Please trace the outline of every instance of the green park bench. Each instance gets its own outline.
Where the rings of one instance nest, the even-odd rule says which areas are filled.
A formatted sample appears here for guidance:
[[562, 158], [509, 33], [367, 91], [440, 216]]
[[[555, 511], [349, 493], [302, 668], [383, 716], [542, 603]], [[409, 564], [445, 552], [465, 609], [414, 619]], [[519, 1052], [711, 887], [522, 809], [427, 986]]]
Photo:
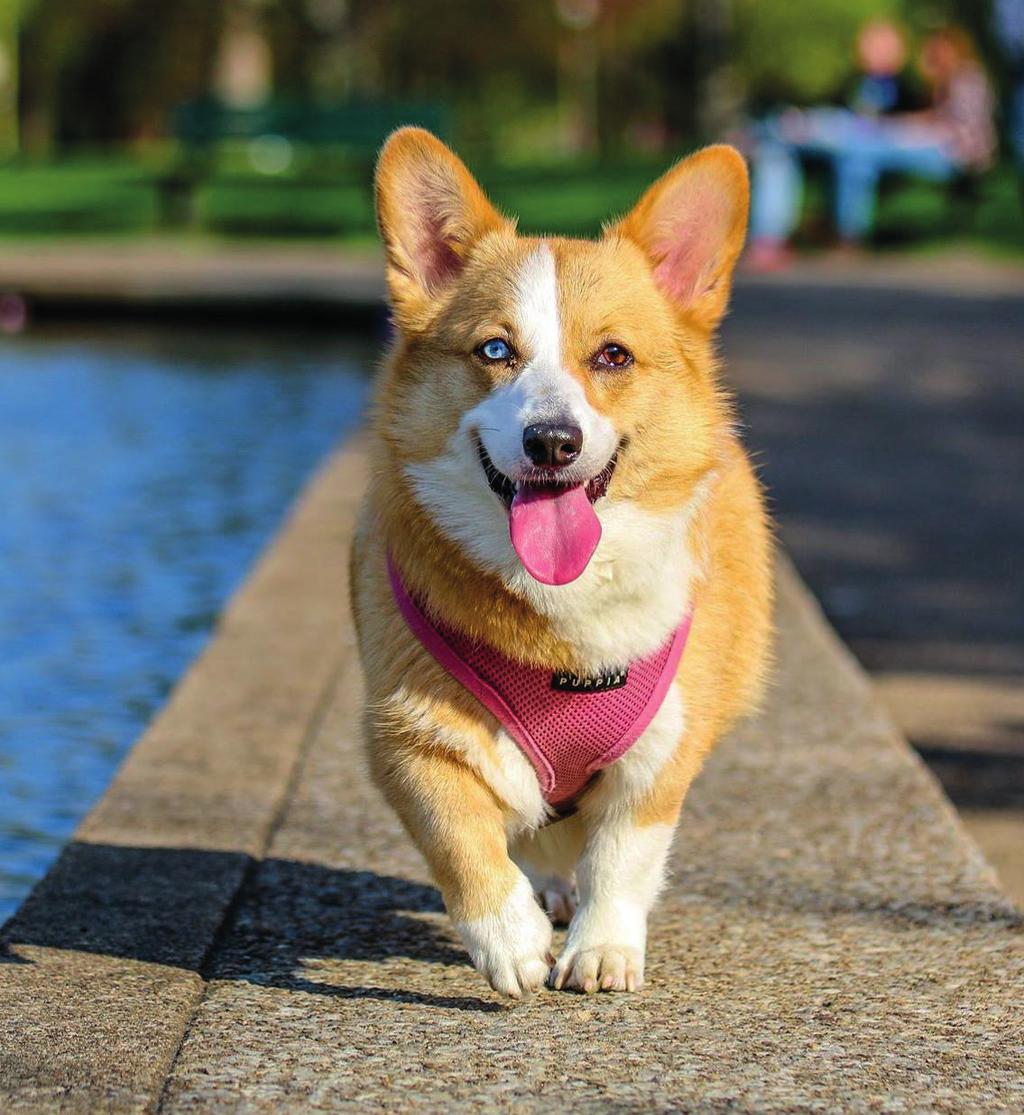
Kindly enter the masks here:
[[325, 103], [279, 100], [248, 108], [233, 107], [209, 97], [179, 105], [173, 116], [172, 134], [177, 143], [177, 153], [171, 166], [156, 181], [161, 224], [172, 227], [193, 223], [195, 216], [195, 201], [198, 190], [218, 172], [221, 154], [229, 145], [262, 144], [262, 150], [272, 156], [275, 149], [340, 158], [346, 166], [368, 175], [376, 154], [385, 137], [397, 127], [409, 124], [421, 125], [444, 137], [449, 130], [445, 107], [435, 102], [408, 101]]

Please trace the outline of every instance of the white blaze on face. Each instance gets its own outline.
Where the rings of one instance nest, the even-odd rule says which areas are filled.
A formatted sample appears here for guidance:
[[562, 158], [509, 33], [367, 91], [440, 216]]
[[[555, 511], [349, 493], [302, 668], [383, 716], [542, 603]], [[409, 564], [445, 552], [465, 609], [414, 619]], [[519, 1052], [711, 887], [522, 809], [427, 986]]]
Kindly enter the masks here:
[[523, 349], [531, 355], [529, 369], [548, 373], [554, 387], [561, 369], [562, 350], [557, 279], [554, 256], [548, 244], [542, 243], [524, 262], [517, 280], [516, 326]]
[[515, 381], [497, 388], [465, 417], [461, 428], [476, 431], [496, 468], [513, 478], [532, 466], [523, 449], [524, 428], [539, 422], [567, 421], [579, 427], [583, 434], [583, 450], [565, 476], [582, 483], [601, 472], [618, 446], [618, 436], [613, 425], [590, 405], [581, 383], [564, 369], [558, 287], [555, 260], [549, 244], [541, 243], [524, 262], [517, 277], [516, 322], [517, 340], [525, 363]]
[[568, 479], [585, 480], [601, 472], [615, 451], [620, 438], [611, 422], [589, 406], [582, 385], [564, 369], [556, 263], [549, 244], [539, 244], [523, 262], [515, 278], [517, 293], [514, 322], [525, 365], [514, 381], [500, 387], [466, 413], [442, 453], [428, 461], [405, 465], [415, 497], [445, 535], [482, 568], [494, 572], [551, 624], [558, 636], [572, 643], [595, 673], [656, 650], [680, 620], [686, 605], [694, 563], [683, 542], [691, 509], [655, 516], [627, 500], [600, 499], [594, 507], [602, 526], [601, 543], [583, 574], [571, 584], [549, 587], [527, 574], [510, 541], [509, 511], [489, 488], [477, 452], [476, 439], [479, 435], [496, 467], [513, 478], [530, 467], [521, 443], [524, 427], [547, 418], [570, 418], [585, 434], [582, 456], [562, 474]]

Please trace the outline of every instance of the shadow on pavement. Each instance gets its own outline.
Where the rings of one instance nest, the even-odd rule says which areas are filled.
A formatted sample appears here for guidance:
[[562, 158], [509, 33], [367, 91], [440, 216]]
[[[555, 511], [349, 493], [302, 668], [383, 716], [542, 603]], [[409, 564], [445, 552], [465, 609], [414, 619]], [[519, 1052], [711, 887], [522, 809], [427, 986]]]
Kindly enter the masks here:
[[[29, 945], [112, 956], [188, 969], [212, 979], [235, 979], [283, 989], [347, 998], [376, 998], [462, 1010], [489, 1011], [504, 1009], [496, 1002], [470, 996], [444, 996], [375, 986], [339, 986], [331, 983], [330, 962], [339, 960], [383, 963], [397, 959], [464, 969], [469, 962], [464, 951], [445, 934], [441, 896], [434, 887], [368, 871], [337, 870], [313, 864], [274, 859], [256, 863], [243, 854], [184, 849], [123, 847], [73, 842], [0, 934], [0, 963], [26, 963], [25, 958], [9, 951], [12, 945]], [[322, 983], [306, 963], [311, 956], [326, 964]]]
[[729, 375], [739, 394], [749, 444], [756, 454], [786, 541], [833, 623], [870, 670], [922, 670], [963, 674], [992, 672], [1024, 678], [1024, 514], [1024, 383], [1020, 356], [1024, 342], [1024, 298], [955, 296], [886, 290], [789, 285], [740, 289], [724, 335]]
[[[486, 1013], [506, 1009], [495, 1001], [473, 996], [427, 993], [404, 987], [350, 984], [351, 973], [337, 967], [339, 961], [364, 961], [385, 966], [410, 962], [467, 970], [468, 958], [449, 935], [440, 895], [434, 887], [395, 877], [279, 859], [256, 862], [241, 854], [197, 850], [123, 847], [74, 842], [0, 934], [0, 963], [32, 963], [10, 947], [33, 946], [97, 954], [193, 970], [210, 979], [243, 981], [261, 986], [348, 999], [370, 998]], [[832, 889], [806, 885], [797, 861], [783, 866], [777, 879], [763, 876], [773, 866], [758, 860], [756, 878], [740, 865], [724, 872], [697, 865], [679, 879], [687, 901], [709, 902], [715, 906], [746, 906], [761, 916], [854, 917], [886, 922], [897, 928], [925, 924], [953, 931], [995, 921], [1018, 927], [1021, 917], [1006, 904], [977, 900], [943, 903], [916, 901], [908, 894], [860, 891], [858, 879], [838, 880]]]
[[[739, 396], [747, 441], [755, 453], [786, 545], [835, 628], [870, 672], [943, 684], [952, 677], [997, 686], [1010, 695], [1024, 678], [1024, 373], [1024, 289], [1018, 294], [942, 293], [798, 281], [740, 285], [723, 337], [729, 377]], [[947, 701], [932, 708], [914, 691], [914, 727], [907, 729], [958, 804], [1024, 803], [1024, 726], [979, 703], [972, 711]]]

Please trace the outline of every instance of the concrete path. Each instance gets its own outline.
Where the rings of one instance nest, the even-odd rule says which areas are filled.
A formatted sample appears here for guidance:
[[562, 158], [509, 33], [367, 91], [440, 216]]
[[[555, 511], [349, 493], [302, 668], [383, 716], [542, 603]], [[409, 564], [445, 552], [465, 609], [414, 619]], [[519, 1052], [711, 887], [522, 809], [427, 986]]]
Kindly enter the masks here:
[[[372, 245], [357, 247], [336, 244], [266, 243], [251, 244], [155, 237], [122, 241], [0, 242], [0, 292], [16, 293], [42, 306], [176, 308], [245, 308], [257, 304], [271, 309], [275, 306], [293, 315], [304, 307], [334, 309], [377, 307], [385, 292], [380, 251]], [[991, 297], [1019, 296], [1024, 288], [1024, 264], [1015, 260], [1000, 261], [956, 250], [932, 256], [894, 254], [844, 258], [807, 257], [786, 273], [761, 276], [741, 275], [741, 284], [754, 289], [813, 286], [820, 289], [914, 290], [955, 296], [966, 291]]]
[[875, 262], [874, 281], [865, 283], [866, 268], [822, 274], [820, 282], [747, 282], [739, 287], [724, 336], [729, 373], [741, 399], [749, 443], [757, 454], [786, 546], [841, 636], [868, 669], [897, 721], [939, 776], [1020, 901], [1024, 899], [1024, 503], [1019, 479], [1024, 473], [1024, 275], [1007, 288], [937, 258], [933, 273], [910, 274], [908, 261]]
[[371, 246], [361, 249], [303, 245], [266, 246], [156, 238], [118, 242], [0, 243], [0, 290], [18, 294], [40, 308], [161, 310], [244, 311], [284, 312], [293, 317], [304, 311], [340, 311], [380, 306], [385, 290], [380, 252]]
[[652, 923], [649, 989], [632, 997], [545, 993], [515, 1009], [498, 1001], [466, 963], [416, 853], [366, 781], [357, 743], [359, 683], [345, 601], [345, 554], [365, 464], [357, 444], [330, 461], [224, 617], [217, 636], [134, 751], [72, 845], [8, 927], [0, 964], [0, 1110], [80, 1112], [354, 1110], [1020, 1111], [1024, 1106], [1024, 926], [934, 782], [879, 708], [865, 679], [784, 562], [780, 568], [779, 673], [765, 712], [718, 749], [694, 789], [676, 847], [673, 879]]

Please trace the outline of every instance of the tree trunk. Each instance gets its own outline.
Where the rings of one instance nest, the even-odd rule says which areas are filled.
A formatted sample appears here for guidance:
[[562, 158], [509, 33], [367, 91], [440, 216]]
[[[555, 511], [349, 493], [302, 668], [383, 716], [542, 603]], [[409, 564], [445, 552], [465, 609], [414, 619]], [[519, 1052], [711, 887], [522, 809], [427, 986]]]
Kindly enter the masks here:
[[0, 159], [16, 155], [19, 148], [19, 116], [18, 111], [19, 83], [18, 4], [15, 0], [0, 6]]

